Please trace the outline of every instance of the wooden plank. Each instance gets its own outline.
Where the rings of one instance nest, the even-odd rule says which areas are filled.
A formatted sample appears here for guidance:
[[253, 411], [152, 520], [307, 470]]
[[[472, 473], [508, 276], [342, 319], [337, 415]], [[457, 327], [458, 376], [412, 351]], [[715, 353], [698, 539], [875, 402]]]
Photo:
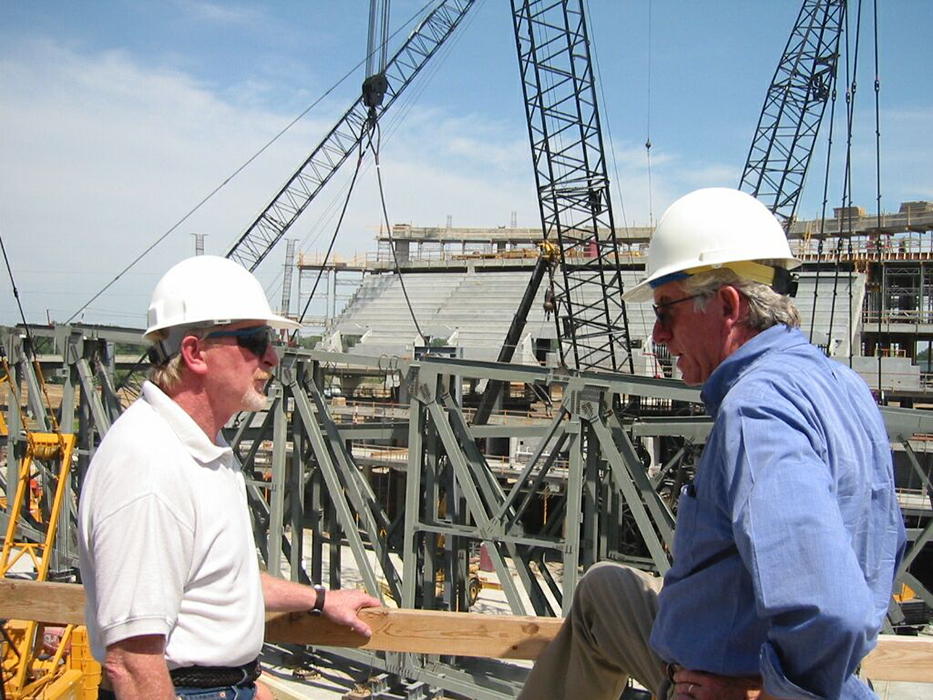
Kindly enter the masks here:
[[[271, 642], [360, 648], [369, 650], [481, 656], [492, 658], [534, 659], [554, 636], [561, 623], [561, 619], [375, 608], [361, 611], [360, 617], [373, 629], [373, 636], [368, 640], [326, 619], [301, 613], [271, 615], [267, 618], [266, 639]], [[73, 584], [49, 583], [15, 580], [0, 580], [0, 618], [31, 619], [41, 622], [83, 624], [84, 588]]]
[[[535, 659], [556, 633], [562, 621], [558, 618], [531, 617], [377, 608], [362, 611], [361, 617], [374, 631], [369, 641], [327, 620], [301, 613], [271, 615], [267, 617], [266, 638], [269, 642], [348, 647], [372, 650], [520, 659]], [[0, 619], [31, 619], [42, 622], [83, 624], [84, 591], [82, 587], [70, 584], [0, 579]], [[933, 638], [881, 635], [876, 649], [862, 662], [864, 676], [879, 681], [903, 681], [933, 683]]]
[[864, 677], [880, 681], [906, 681], [922, 683], [933, 683], [933, 637], [913, 637], [890, 635], [880, 635], [877, 648], [862, 661], [862, 673]]
[[300, 612], [270, 617], [266, 624], [266, 640], [282, 643], [314, 644], [326, 646], [354, 647], [371, 650], [473, 656], [492, 658], [535, 659], [555, 635], [562, 622], [559, 618], [532, 617], [402, 609], [376, 608], [361, 611], [360, 616], [374, 631], [369, 641], [327, 621]]
[[13, 579], [0, 579], [0, 619], [8, 619], [31, 620], [44, 623], [83, 624], [85, 599], [83, 587], [68, 583], [38, 582]]

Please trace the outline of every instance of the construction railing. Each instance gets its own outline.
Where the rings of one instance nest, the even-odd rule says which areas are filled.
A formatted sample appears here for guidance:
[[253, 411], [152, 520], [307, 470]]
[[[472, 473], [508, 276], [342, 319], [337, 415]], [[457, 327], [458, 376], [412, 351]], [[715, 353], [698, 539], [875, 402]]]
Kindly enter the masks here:
[[[469, 612], [471, 557], [482, 543], [510, 613], [555, 619], [566, 612], [581, 574], [595, 562], [612, 558], [662, 575], [669, 567], [679, 489], [671, 486], [688, 479], [711, 424], [705, 416], [622, 417], [614, 408], [635, 405], [634, 398], [682, 407], [700, 402], [698, 391], [672, 380], [597, 372], [576, 373], [545, 368], [427, 357], [416, 361], [355, 355], [283, 348], [264, 412], [240, 416], [225, 431], [246, 472], [257, 543], [270, 573], [341, 588], [354, 580], [392, 607]], [[110, 368], [114, 341], [124, 342], [126, 335], [64, 327], [32, 331], [53, 338], [62, 384], [61, 429], [78, 436], [69, 499], [62, 507], [55, 578], [66, 579], [74, 566], [74, 506], [91, 456], [121, 409]], [[521, 669], [496, 667], [508, 662], [431, 656], [410, 651], [376, 651], [349, 646], [338, 651], [347, 659], [472, 698], [498, 700], [515, 697], [521, 684]], [[484, 380], [536, 386], [536, 392], [557, 398], [551, 418], [473, 426], [460, 398], [461, 388]], [[371, 421], [339, 422], [321, 388], [330, 384], [329, 375], [361, 369], [390, 372], [401, 377], [399, 405]], [[930, 494], [930, 456], [911, 447], [912, 436], [933, 434], [933, 412], [883, 407], [882, 412], [898, 459], [907, 461]], [[910, 528], [911, 545], [898, 581], [933, 608], [933, 595], [911, 570], [919, 554], [933, 536], [933, 519]], [[488, 447], [516, 437], [532, 448], [526, 460], [505, 470]], [[19, 333], [8, 330], [5, 341], [16, 380], [25, 380], [32, 366], [21, 354]], [[19, 418], [9, 412], [9, 447], [16, 451], [23, 440]], [[377, 478], [394, 480], [377, 488], [369, 481], [374, 455], [384, 459]], [[905, 623], [897, 601], [892, 601], [888, 631]], [[6, 487], [16, 489], [18, 473], [7, 465]], [[24, 527], [19, 537], [41, 536], [34, 528]]]

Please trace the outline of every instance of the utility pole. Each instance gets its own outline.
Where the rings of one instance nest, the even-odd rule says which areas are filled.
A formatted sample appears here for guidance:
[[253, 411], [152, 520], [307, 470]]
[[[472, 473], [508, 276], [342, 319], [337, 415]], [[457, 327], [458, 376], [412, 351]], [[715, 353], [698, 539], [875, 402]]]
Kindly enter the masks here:
[[195, 238], [195, 255], [200, 256], [204, 255], [204, 239], [207, 234], [197, 233], [190, 234]]
[[287, 239], [286, 253], [284, 266], [284, 270], [281, 305], [280, 312], [283, 316], [288, 316], [288, 312], [290, 307], [290, 301], [292, 278], [294, 268], [295, 246], [296, 241], [293, 239]]

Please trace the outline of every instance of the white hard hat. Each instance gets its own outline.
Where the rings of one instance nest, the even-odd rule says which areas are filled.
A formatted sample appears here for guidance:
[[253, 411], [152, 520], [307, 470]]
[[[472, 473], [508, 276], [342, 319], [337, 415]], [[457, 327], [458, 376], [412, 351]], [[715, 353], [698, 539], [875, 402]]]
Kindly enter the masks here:
[[729, 188], [707, 188], [694, 191], [675, 201], [661, 217], [649, 244], [646, 279], [623, 294], [623, 301], [642, 302], [652, 300], [654, 287], [704, 271], [724, 267], [732, 268], [739, 276], [771, 284], [776, 270], [790, 270], [802, 264], [792, 256], [784, 230], [777, 220], [765, 206], [749, 194]]
[[261, 285], [255, 276], [236, 262], [222, 257], [204, 255], [186, 259], [173, 266], [158, 282], [153, 292], [148, 310], [148, 327], [145, 333], [146, 339], [154, 342], [159, 340], [167, 330], [181, 326], [220, 325], [247, 320], [263, 321], [274, 328], [298, 329], [299, 323], [272, 312]]

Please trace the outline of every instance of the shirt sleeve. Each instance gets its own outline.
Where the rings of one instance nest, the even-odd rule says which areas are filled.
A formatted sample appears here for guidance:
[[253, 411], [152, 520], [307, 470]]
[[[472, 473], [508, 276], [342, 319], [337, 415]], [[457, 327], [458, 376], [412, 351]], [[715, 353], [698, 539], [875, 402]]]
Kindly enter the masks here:
[[168, 636], [177, 618], [193, 552], [193, 533], [177, 516], [169, 505], [155, 493], [147, 493], [131, 501], [96, 524], [91, 534], [89, 545], [95, 564], [93, 571], [98, 598], [97, 617], [105, 647], [134, 636], [156, 634]]
[[788, 399], [769, 394], [765, 400], [724, 407], [726, 428], [723, 448], [725, 487], [732, 498], [733, 531], [738, 550], [750, 573], [755, 592], [758, 615], [769, 623], [768, 639], [760, 650], [761, 670], [766, 691], [780, 698], [839, 698], [842, 686], [874, 643], [877, 634], [872, 593], [853, 550], [834, 493], [834, 478], [817, 450], [821, 444], [819, 431]]

